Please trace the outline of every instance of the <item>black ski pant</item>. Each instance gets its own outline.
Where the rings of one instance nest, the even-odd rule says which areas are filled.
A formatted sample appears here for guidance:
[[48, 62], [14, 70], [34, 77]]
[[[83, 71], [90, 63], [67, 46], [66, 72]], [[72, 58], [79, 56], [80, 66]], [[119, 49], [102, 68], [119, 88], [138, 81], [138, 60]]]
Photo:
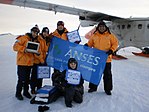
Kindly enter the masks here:
[[31, 76], [30, 87], [31, 85], [31, 90], [34, 90], [35, 92], [37, 86], [37, 90], [41, 88], [42, 86], [42, 79], [38, 79], [38, 73], [37, 75], [38, 66], [41, 66], [41, 64], [34, 64], [32, 70]]
[[[113, 89], [112, 78], [111, 65], [111, 61], [110, 63], [106, 63], [106, 64], [103, 74], [104, 90], [107, 91], [111, 91]], [[98, 85], [92, 84], [94, 83], [89, 83], [89, 88], [92, 89], [97, 90]]]
[[65, 104], [68, 105], [72, 103], [72, 101], [75, 101], [77, 103], [82, 103], [83, 101], [83, 94], [81, 94], [81, 91], [78, 91], [75, 86], [68, 86], [70, 87], [66, 87], [65, 90]]
[[29, 88], [30, 76], [32, 66], [24, 66], [18, 65], [17, 68], [18, 82], [17, 83], [16, 90], [16, 94], [19, 95], [21, 94], [22, 90], [23, 87], [24, 91], [22, 92], [27, 93], [28, 93]]

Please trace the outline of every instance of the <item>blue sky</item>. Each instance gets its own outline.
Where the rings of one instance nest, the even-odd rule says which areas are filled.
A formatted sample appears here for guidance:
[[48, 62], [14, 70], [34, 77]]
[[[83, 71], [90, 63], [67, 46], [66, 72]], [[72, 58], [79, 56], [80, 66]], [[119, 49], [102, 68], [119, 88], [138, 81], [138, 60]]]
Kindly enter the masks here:
[[[49, 26], [50, 31], [54, 31], [56, 29], [56, 25], [57, 21], [62, 20], [65, 22], [65, 27], [70, 31], [77, 29], [77, 28], [79, 24], [79, 20], [77, 16], [76, 16], [65, 14], [57, 13], [55, 16], [54, 12], [40, 10], [27, 8], [21, 8], [17, 6], [12, 6], [0, 4], [0, 8], [1, 8], [0, 12], [0, 16], [1, 20], [0, 23], [1, 28], [0, 29], [0, 33], [5, 33], [9, 32], [13, 34], [23, 34], [30, 31], [31, 27], [35, 25], [36, 24], [38, 24], [41, 29], [45, 26]], [[149, 17], [149, 1], [147, 0], [141, 0], [143, 1], [137, 0], [111, 0], [113, 1], [105, 0], [57, 0], [41, 0], [43, 1], [62, 5], [84, 9], [92, 11], [100, 12], [116, 16], [128, 18], [131, 16], [134, 17]], [[80, 28], [80, 35], [84, 35], [87, 31], [91, 29], [92, 28]]]

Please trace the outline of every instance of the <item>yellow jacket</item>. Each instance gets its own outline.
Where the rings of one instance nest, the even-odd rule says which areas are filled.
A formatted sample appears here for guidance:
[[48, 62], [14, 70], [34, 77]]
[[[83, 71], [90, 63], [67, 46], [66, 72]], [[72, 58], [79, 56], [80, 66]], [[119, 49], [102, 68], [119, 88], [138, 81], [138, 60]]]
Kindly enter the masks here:
[[[118, 46], [118, 39], [114, 36], [116, 35], [111, 34], [107, 31], [102, 34], [100, 34], [97, 30], [92, 36], [91, 38], [90, 36], [90, 39], [87, 44], [88, 44], [89, 47], [91, 47], [101, 50], [105, 51], [112, 50], [113, 52], [116, 51], [116, 50]], [[107, 62], [111, 62], [112, 60], [112, 55], [109, 55], [107, 61]]]
[[68, 40], [67, 35], [66, 35], [68, 32], [66, 28], [65, 29], [65, 30], [63, 34], [61, 35], [58, 33], [57, 28], [52, 34], [52, 35], [62, 39], [64, 40]]
[[[45, 62], [46, 54], [48, 50], [48, 46], [46, 45], [46, 41], [40, 36], [38, 36], [37, 41], [39, 44], [40, 42], [39, 50], [38, 51], [40, 55], [34, 54], [34, 64], [44, 63]], [[35, 40], [35, 42], [36, 42], [36, 41]]]
[[13, 46], [13, 50], [16, 51], [17, 51], [17, 65], [30, 66], [32, 66], [34, 61], [34, 55], [31, 53], [29, 53], [25, 52], [27, 42], [30, 41], [30, 38], [27, 34], [23, 36], [20, 36], [16, 38], [17, 40]]

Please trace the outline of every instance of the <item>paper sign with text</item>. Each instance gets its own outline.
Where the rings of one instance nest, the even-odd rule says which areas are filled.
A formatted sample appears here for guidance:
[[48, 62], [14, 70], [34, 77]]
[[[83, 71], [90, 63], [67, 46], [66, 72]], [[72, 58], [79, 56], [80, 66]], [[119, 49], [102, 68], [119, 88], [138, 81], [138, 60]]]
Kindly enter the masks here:
[[78, 85], [80, 83], [81, 75], [79, 71], [73, 70], [68, 69], [66, 73], [66, 79], [68, 83], [74, 85]]

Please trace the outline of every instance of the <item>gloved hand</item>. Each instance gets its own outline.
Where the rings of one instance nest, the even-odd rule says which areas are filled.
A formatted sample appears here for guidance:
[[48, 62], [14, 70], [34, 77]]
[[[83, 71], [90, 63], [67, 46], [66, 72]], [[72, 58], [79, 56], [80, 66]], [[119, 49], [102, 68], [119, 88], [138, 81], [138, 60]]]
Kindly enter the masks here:
[[40, 56], [40, 53], [33, 53], [35, 57], [36, 55], [37, 57]]
[[83, 45], [88, 47], [88, 44], [86, 43]]
[[81, 41], [77, 41], [73, 42], [79, 44]]
[[40, 65], [41, 66], [46, 66], [45, 62], [41, 62]]
[[87, 49], [88, 45], [87, 43], [85, 44], [84, 45], [84, 49], [87, 50], [88, 48]]
[[114, 51], [110, 50], [105, 53], [109, 55], [113, 54], [113, 52]]

